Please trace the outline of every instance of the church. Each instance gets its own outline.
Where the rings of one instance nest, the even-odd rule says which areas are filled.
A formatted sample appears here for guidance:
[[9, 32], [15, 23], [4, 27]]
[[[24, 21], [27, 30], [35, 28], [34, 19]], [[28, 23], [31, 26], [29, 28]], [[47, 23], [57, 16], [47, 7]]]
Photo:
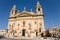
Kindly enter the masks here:
[[10, 14], [8, 20], [8, 29], [6, 33], [7, 35], [7, 37], [35, 37], [40, 36], [43, 31], [44, 33], [45, 28], [44, 30], [44, 15], [42, 11], [42, 7], [39, 2], [37, 2], [36, 7], [36, 12], [35, 14], [32, 10], [32, 8], [30, 12], [27, 12], [25, 7], [24, 10], [21, 12], [20, 12], [16, 10], [16, 5], [13, 6], [10, 12]]

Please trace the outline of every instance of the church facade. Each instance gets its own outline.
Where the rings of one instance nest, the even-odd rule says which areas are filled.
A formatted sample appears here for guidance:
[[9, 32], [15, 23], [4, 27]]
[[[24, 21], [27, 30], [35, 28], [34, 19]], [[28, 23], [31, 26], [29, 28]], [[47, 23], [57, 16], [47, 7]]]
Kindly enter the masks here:
[[10, 13], [10, 15], [8, 19], [8, 29], [7, 33], [6, 33], [8, 37], [12, 37], [10, 36], [17, 37], [33, 37], [40, 36], [41, 33], [44, 32], [44, 15], [42, 11], [42, 8], [39, 2], [37, 2], [36, 7], [36, 12], [35, 14], [32, 10], [32, 8], [30, 12], [27, 12], [25, 8], [24, 9], [22, 12], [18, 12], [16, 9], [16, 5], [14, 5]]

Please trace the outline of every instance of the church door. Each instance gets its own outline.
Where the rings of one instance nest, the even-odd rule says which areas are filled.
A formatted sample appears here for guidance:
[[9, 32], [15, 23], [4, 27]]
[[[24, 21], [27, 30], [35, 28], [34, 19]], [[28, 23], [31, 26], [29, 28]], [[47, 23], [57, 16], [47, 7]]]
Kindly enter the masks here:
[[23, 29], [22, 32], [22, 36], [25, 36], [25, 29]]

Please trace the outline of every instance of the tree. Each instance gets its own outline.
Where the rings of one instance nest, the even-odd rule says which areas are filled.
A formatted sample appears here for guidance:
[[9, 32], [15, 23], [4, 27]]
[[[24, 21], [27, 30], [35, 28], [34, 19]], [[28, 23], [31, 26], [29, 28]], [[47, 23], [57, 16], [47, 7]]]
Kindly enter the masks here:
[[41, 37], [44, 37], [44, 33], [41, 33]]
[[46, 32], [45, 32], [47, 37], [51, 37], [52, 36], [51, 32], [50, 34], [48, 29]]

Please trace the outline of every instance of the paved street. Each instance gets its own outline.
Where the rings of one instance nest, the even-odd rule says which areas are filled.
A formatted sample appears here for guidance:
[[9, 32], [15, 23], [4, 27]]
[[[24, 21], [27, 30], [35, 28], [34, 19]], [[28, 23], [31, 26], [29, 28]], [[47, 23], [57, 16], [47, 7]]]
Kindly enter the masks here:
[[48, 38], [46, 39], [40, 38], [28, 39], [17, 39], [5, 38], [1, 38], [0, 40], [60, 40], [60, 39], [54, 38]]

